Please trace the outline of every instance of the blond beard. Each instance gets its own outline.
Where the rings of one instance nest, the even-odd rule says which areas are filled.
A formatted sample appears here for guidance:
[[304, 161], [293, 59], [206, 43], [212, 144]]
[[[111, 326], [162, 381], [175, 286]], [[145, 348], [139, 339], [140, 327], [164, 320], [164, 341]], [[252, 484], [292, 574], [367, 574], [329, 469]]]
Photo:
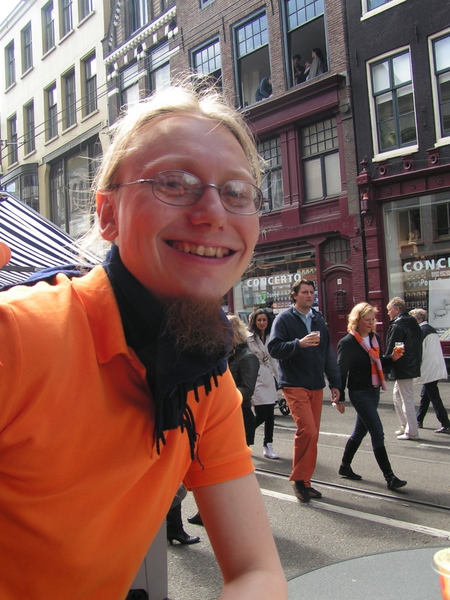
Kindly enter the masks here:
[[217, 355], [227, 351], [232, 335], [225, 319], [221, 317], [220, 308], [220, 300], [210, 299], [201, 299], [189, 297], [182, 298], [170, 298], [163, 301], [167, 323], [167, 329], [174, 337], [176, 341], [176, 348], [181, 352], [190, 352], [194, 351], [204, 356]]

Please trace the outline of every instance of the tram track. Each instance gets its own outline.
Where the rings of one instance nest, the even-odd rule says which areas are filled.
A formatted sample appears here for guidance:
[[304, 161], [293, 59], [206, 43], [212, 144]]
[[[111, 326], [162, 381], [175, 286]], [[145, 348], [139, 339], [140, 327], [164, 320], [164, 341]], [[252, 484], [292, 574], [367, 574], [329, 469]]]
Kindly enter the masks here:
[[[362, 496], [393, 500], [399, 503], [406, 503], [410, 505], [421, 506], [439, 511], [443, 511], [445, 514], [450, 512], [450, 506], [441, 505], [421, 500], [413, 499], [386, 493], [369, 490], [337, 483], [314, 479], [310, 480], [315, 484], [323, 485], [329, 488], [355, 493]], [[255, 472], [258, 474], [274, 477], [285, 480], [288, 480], [288, 476], [284, 473], [268, 469], [255, 468]]]

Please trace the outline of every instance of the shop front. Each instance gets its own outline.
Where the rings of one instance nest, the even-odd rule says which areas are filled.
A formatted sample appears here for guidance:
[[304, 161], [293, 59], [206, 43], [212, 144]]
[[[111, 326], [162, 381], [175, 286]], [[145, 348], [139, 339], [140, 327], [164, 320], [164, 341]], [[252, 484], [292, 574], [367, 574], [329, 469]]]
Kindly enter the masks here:
[[318, 308], [317, 274], [314, 248], [309, 246], [299, 249], [288, 249], [284, 251], [261, 253], [256, 256], [240, 280], [233, 288], [233, 307], [234, 313], [240, 316], [245, 322], [255, 308], [265, 308], [275, 315], [290, 306], [290, 291], [293, 283], [301, 279], [307, 279], [315, 282], [316, 294], [314, 306]]
[[428, 311], [430, 324], [441, 333], [450, 328], [450, 191], [441, 193], [425, 195], [383, 204], [385, 243], [389, 297], [399, 296], [404, 298], [409, 310], [413, 308], [422, 308]]

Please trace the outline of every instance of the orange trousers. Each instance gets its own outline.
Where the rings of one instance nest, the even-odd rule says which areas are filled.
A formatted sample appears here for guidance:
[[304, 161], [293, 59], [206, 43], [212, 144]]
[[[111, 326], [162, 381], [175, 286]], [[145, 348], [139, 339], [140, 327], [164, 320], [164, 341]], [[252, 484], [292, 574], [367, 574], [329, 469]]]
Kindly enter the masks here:
[[317, 447], [322, 409], [323, 397], [323, 390], [310, 390], [298, 387], [283, 387], [283, 394], [289, 407], [297, 428], [294, 440], [293, 457], [293, 465], [291, 474], [289, 479], [292, 481], [304, 481], [307, 488], [311, 486], [311, 478], [315, 469], [317, 457]]

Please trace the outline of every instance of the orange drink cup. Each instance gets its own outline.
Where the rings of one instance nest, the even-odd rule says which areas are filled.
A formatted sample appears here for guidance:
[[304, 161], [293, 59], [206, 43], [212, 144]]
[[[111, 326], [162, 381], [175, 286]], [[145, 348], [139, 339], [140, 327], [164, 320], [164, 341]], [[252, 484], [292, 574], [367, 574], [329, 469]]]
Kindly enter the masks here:
[[433, 565], [434, 569], [438, 572], [440, 578], [440, 582], [442, 597], [443, 600], [450, 600], [450, 548], [444, 548], [435, 553], [433, 560]]

